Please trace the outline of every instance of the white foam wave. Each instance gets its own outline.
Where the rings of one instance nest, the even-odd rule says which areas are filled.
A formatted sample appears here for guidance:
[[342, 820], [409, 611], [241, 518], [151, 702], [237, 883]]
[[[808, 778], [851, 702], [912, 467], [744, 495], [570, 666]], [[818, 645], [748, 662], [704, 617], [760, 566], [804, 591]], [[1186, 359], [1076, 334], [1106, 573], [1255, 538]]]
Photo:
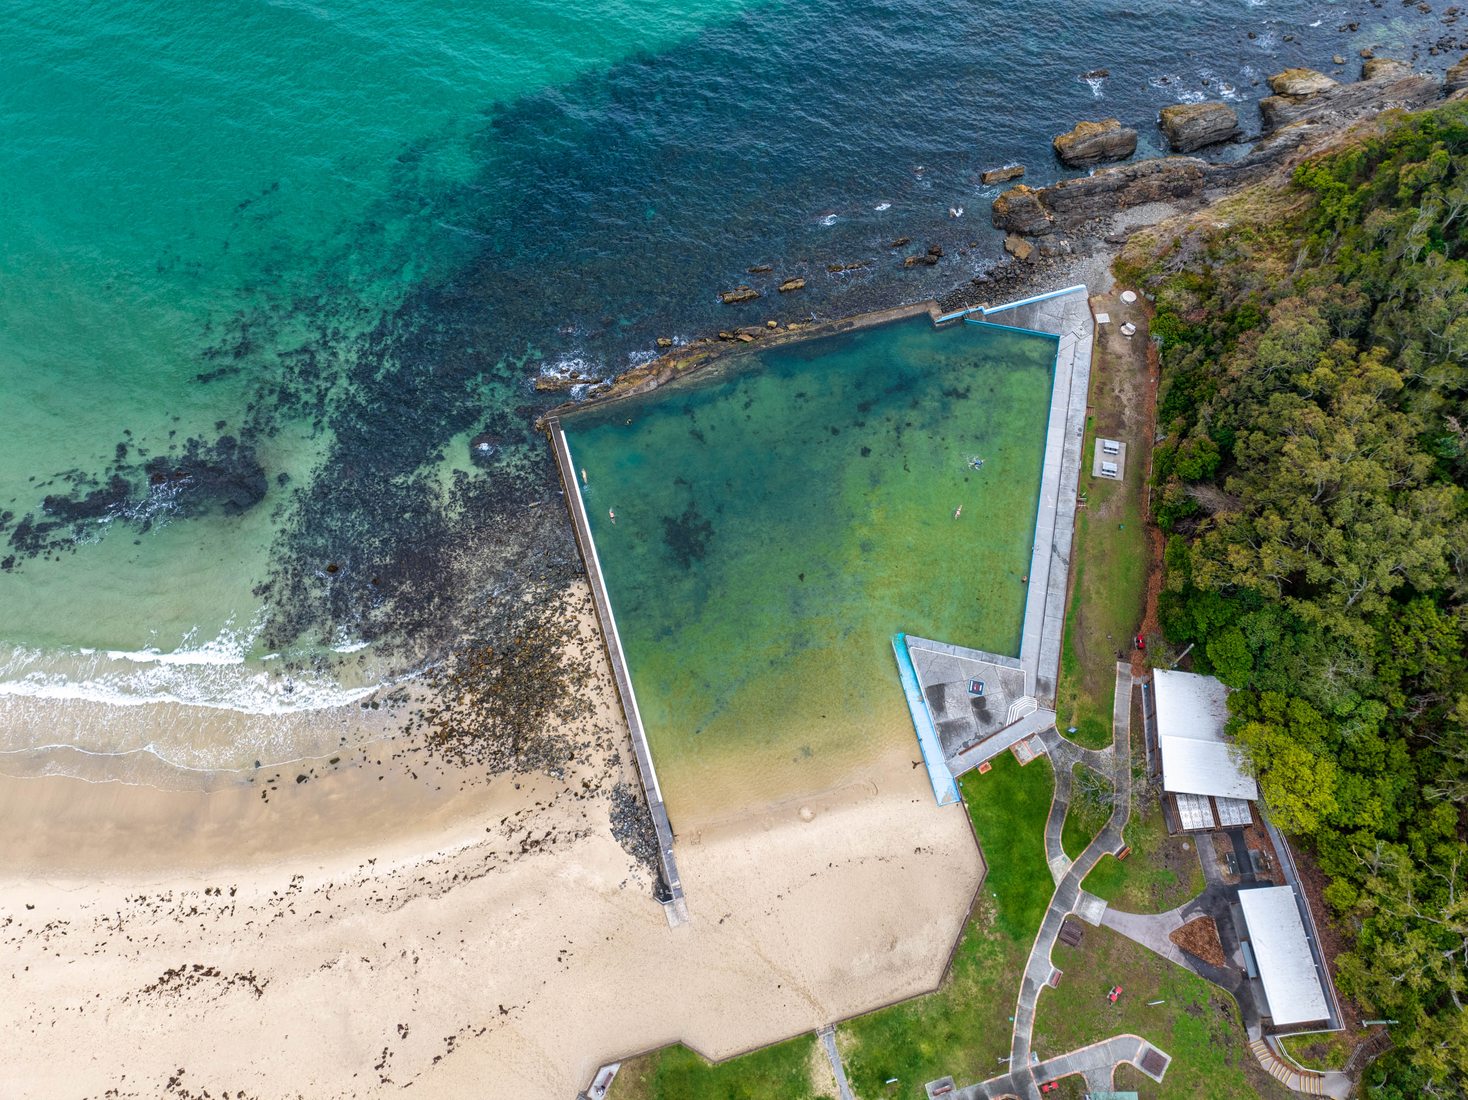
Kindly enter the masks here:
[[1098, 77], [1085, 77], [1084, 81], [1090, 89], [1094, 98], [1098, 99], [1103, 98], [1103, 92], [1104, 78]]
[[[355, 702], [374, 692], [378, 684], [343, 684], [329, 671], [306, 670], [293, 672], [248, 656], [261, 627], [259, 619], [244, 631], [228, 625], [216, 636], [200, 643], [193, 630], [170, 649], [152, 644], [133, 650], [82, 648], [41, 649], [16, 645], [0, 657], [0, 696], [83, 701], [121, 706], [169, 703], [237, 711], [249, 714], [279, 714], [333, 707]], [[344, 636], [335, 648], [338, 653], [356, 652], [367, 644]]]

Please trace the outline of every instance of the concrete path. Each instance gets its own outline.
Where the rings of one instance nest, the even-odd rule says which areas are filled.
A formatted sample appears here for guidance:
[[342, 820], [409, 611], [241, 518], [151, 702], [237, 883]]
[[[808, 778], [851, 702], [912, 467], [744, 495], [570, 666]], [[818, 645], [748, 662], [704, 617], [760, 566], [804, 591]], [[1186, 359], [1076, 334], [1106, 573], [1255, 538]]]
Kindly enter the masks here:
[[844, 1067], [836, 1046], [834, 1025], [830, 1025], [820, 1030], [819, 1035], [835, 1077], [839, 1092], [840, 1100], [854, 1100], [844, 1071]]
[[[1021, 1095], [1038, 1097], [1037, 1077], [1029, 1065], [1031, 1053], [1035, 1012], [1040, 992], [1049, 982], [1054, 968], [1050, 956], [1065, 918], [1076, 909], [1082, 894], [1080, 883], [1102, 857], [1123, 847], [1122, 831], [1130, 815], [1131, 791], [1130, 733], [1130, 709], [1132, 678], [1129, 664], [1117, 662], [1112, 743], [1109, 761], [1104, 769], [1113, 781], [1115, 796], [1109, 822], [1060, 878], [1027, 961], [1017, 1001], [1009, 1065], [1022, 1068], [1012, 1071]], [[1056, 794], [1046, 828], [1047, 856], [1057, 850], [1070, 790], [1070, 766], [1082, 750], [1055, 733], [1053, 747], [1047, 739], [1056, 776]]]
[[1101, 924], [1114, 930], [1174, 963], [1187, 969], [1191, 969], [1187, 957], [1169, 938], [1169, 934], [1186, 923], [1180, 907], [1162, 914], [1152, 915], [1131, 913], [1108, 908], [1101, 918]]
[[1161, 1081], [1171, 1061], [1170, 1056], [1141, 1037], [1131, 1034], [1122, 1034], [1075, 1050], [959, 1090], [954, 1095], [956, 1100], [998, 1100], [1005, 1097], [1039, 1095], [1038, 1084], [1080, 1074], [1091, 1091], [1108, 1091], [1112, 1087], [1115, 1068], [1122, 1063], [1130, 1064], [1155, 1081]]

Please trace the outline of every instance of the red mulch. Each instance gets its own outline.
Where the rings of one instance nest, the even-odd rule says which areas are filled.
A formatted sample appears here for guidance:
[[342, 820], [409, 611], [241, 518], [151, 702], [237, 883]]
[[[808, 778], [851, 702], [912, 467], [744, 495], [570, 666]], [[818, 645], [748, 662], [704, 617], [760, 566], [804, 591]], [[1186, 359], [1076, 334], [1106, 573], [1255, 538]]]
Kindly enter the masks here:
[[1169, 934], [1169, 939], [1182, 950], [1214, 966], [1223, 967], [1227, 962], [1214, 920], [1206, 915], [1195, 918]]

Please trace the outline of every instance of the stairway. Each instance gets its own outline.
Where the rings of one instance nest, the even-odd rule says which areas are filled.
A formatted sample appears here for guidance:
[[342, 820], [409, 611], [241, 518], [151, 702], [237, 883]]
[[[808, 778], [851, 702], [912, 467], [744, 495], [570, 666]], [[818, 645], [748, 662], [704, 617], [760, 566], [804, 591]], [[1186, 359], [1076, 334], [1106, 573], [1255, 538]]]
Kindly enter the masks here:
[[1260, 1039], [1251, 1041], [1250, 1047], [1259, 1062], [1268, 1073], [1287, 1087], [1304, 1095], [1315, 1096], [1332, 1095], [1327, 1090], [1324, 1074], [1313, 1071], [1304, 1071], [1280, 1059], [1266, 1041]]

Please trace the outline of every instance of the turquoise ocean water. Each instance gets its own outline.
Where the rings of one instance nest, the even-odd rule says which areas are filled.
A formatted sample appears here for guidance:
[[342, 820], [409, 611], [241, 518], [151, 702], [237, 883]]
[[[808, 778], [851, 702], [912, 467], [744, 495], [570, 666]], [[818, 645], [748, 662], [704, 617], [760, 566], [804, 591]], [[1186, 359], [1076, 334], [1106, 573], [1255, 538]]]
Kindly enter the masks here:
[[[941, 294], [987, 268], [999, 255], [978, 170], [1021, 159], [1039, 183], [1055, 177], [1047, 139], [1071, 119], [1114, 114], [1143, 129], [1143, 153], [1156, 151], [1155, 111], [1170, 102], [1223, 94], [1248, 115], [1265, 73], [1369, 46], [1405, 55], [1437, 16], [1324, 0], [1144, 0], [1123, 10], [1111, 3], [681, 0], [427, 4], [416, 1], [198, 4], [2, 4], [7, 48], [0, 95], [0, 711], [0, 757], [9, 771], [58, 766], [37, 744], [115, 749], [109, 722], [96, 716], [63, 730], [23, 720], [30, 701], [181, 702], [266, 716], [337, 704], [415, 668], [485, 622], [510, 590], [578, 573], [556, 486], [533, 416], [562, 397], [533, 389], [542, 373], [614, 374], [651, 356], [657, 337], [692, 338], [736, 315], [715, 297], [759, 263], [808, 278], [805, 293], [767, 298], [738, 314], [740, 321], [822, 317]], [[147, 750], [206, 770], [258, 756], [258, 745], [173, 744], [163, 732]], [[941, 265], [906, 269], [887, 244], [900, 236], [946, 248]], [[828, 263], [867, 263], [832, 275]]]

